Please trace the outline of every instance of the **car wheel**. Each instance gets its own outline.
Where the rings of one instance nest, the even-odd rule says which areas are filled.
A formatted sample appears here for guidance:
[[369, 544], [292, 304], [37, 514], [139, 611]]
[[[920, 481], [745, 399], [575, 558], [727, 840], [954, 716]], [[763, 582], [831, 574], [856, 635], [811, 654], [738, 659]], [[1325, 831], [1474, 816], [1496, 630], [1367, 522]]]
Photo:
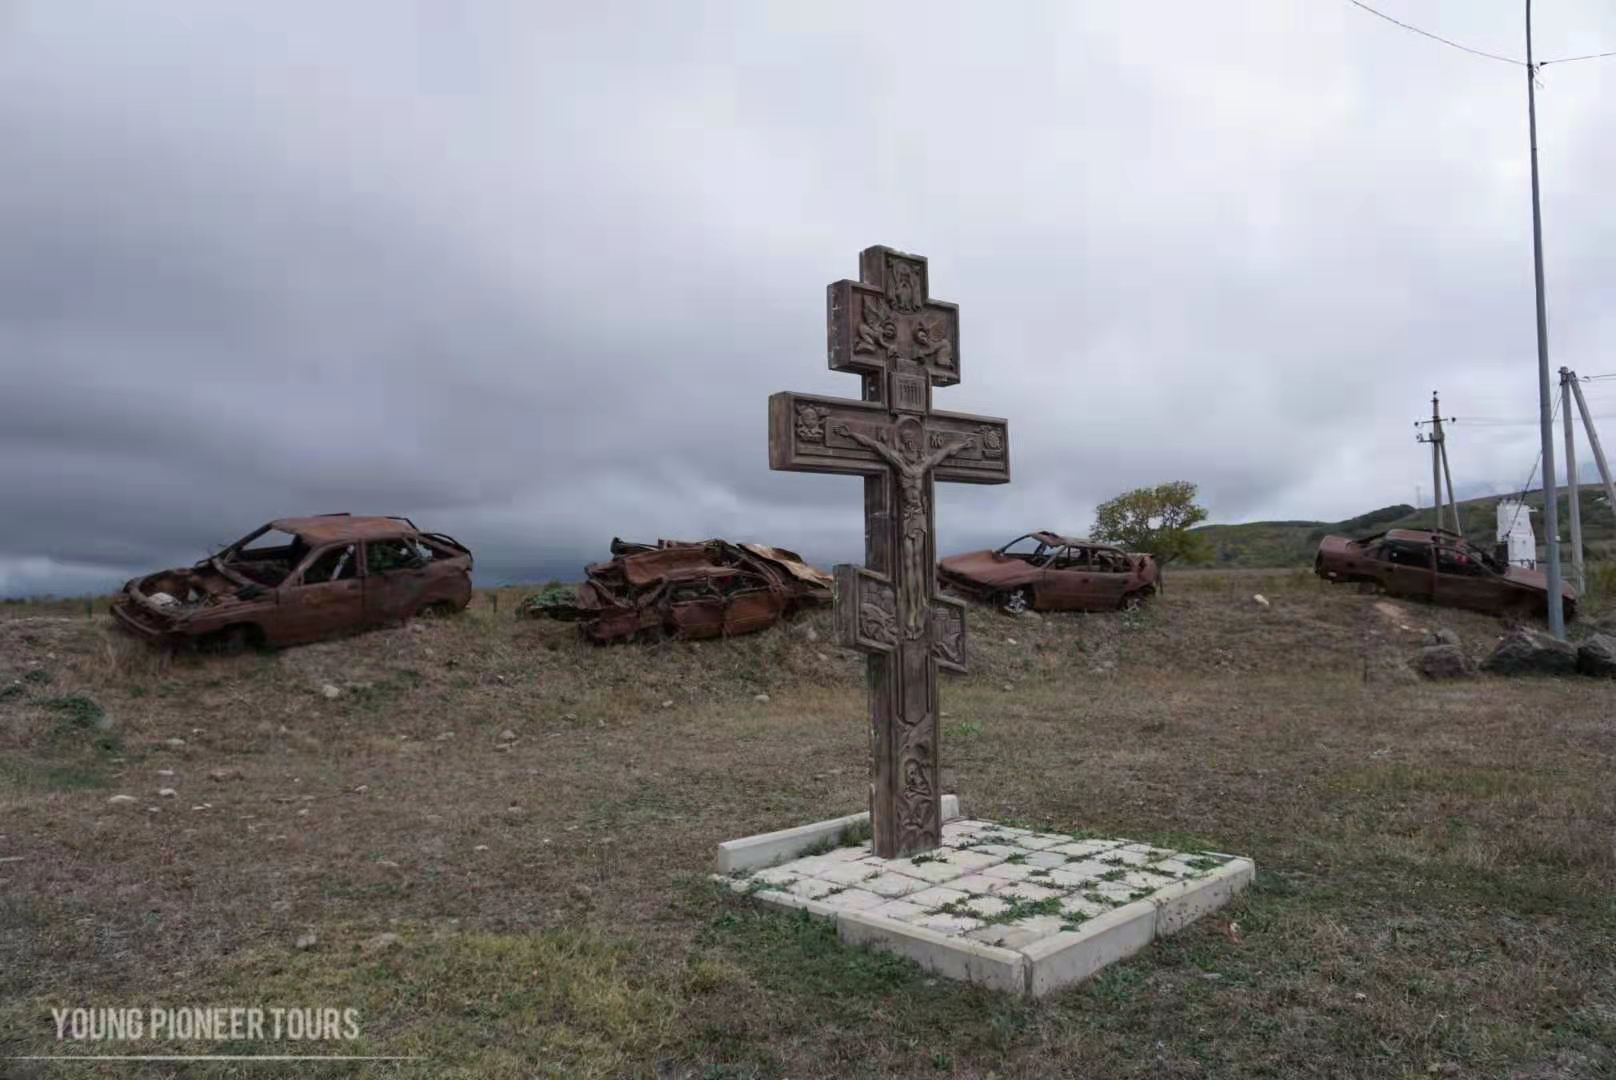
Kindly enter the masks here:
[[1121, 610], [1131, 612], [1140, 610], [1143, 606], [1145, 601], [1151, 596], [1151, 589], [1145, 588], [1126, 594], [1121, 601]]
[[1005, 597], [1003, 603], [1003, 610], [1012, 615], [1021, 615], [1031, 607], [1031, 601], [1027, 589], [1015, 589]]
[[416, 618], [446, 618], [456, 613], [457, 609], [450, 601], [439, 601], [422, 605], [416, 612]]

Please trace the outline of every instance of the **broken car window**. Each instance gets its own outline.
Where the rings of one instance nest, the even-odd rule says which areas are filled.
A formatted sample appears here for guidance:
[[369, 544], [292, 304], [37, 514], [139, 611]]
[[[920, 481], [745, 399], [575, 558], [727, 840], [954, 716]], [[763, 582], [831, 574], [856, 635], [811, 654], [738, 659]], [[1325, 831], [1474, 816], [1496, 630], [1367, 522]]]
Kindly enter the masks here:
[[307, 548], [298, 537], [275, 529], [266, 529], [240, 542], [225, 553], [225, 561], [237, 572], [259, 583], [270, 586], [279, 585], [307, 553]]
[[425, 560], [410, 540], [400, 538], [370, 542], [366, 546], [367, 571], [372, 574], [380, 574], [403, 569], [415, 569], [425, 565]]
[[1429, 568], [1429, 548], [1422, 545], [1403, 543], [1387, 543], [1385, 547], [1385, 559], [1391, 563], [1425, 569]]
[[315, 584], [352, 579], [356, 576], [357, 570], [354, 545], [350, 544], [328, 549], [319, 555], [303, 574], [303, 584]]

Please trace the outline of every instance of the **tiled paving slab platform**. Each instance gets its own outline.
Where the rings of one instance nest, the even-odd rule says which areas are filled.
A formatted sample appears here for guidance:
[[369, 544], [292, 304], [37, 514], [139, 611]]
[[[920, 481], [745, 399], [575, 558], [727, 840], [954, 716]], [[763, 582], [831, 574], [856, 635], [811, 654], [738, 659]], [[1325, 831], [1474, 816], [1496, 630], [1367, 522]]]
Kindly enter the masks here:
[[[970, 819], [947, 820], [942, 829], [943, 846], [930, 853], [890, 861], [872, 856], [869, 842], [842, 842], [866, 817], [856, 816], [721, 845], [716, 879], [765, 903], [834, 919], [843, 942], [869, 945], [901, 954], [942, 975], [1010, 992], [1041, 996], [1078, 981], [1225, 904], [1253, 879], [1252, 860], [1220, 853], [1175, 851], [1124, 840], [1041, 832]], [[774, 864], [758, 865], [766, 854]]]

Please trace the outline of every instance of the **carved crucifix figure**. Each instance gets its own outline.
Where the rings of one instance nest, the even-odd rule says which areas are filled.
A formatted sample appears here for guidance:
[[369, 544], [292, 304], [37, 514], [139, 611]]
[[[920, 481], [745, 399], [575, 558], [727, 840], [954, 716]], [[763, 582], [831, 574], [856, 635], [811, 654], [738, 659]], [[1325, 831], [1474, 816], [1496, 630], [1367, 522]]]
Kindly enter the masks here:
[[913, 640], [925, 633], [927, 621], [928, 574], [927, 541], [931, 526], [931, 512], [926, 490], [930, 471], [944, 460], [975, 445], [974, 437], [950, 443], [928, 457], [921, 453], [922, 424], [913, 417], [902, 417], [894, 427], [900, 449], [895, 451], [879, 440], [840, 425], [837, 432], [870, 449], [885, 461], [897, 476], [899, 493], [899, 532], [901, 551], [901, 572], [895, 576], [903, 599], [905, 638]]
[[934, 482], [1003, 483], [1009, 480], [1007, 423], [1000, 419], [932, 410], [931, 388], [959, 382], [958, 307], [929, 298], [926, 259], [875, 246], [862, 252], [860, 282], [841, 281], [828, 288], [830, 367], [862, 375], [862, 401], [783, 393], [770, 398], [770, 463], [774, 469], [862, 475], [865, 479], [866, 567], [837, 566], [837, 626], [843, 643], [868, 654], [872, 760], [870, 797], [874, 852], [884, 858], [910, 854], [936, 847], [940, 838], [940, 788], [937, 777], [937, 668], [964, 671], [964, 608], [935, 590]]

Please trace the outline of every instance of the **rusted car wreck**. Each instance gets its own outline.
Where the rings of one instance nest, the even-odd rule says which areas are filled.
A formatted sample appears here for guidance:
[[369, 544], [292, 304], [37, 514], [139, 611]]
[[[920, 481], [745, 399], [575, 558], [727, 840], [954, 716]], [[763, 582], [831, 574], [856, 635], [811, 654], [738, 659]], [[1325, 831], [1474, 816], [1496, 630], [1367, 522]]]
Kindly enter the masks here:
[[287, 645], [397, 622], [419, 614], [462, 610], [471, 599], [472, 552], [447, 535], [419, 531], [407, 517], [353, 516], [346, 513], [274, 520], [190, 568], [164, 571], [129, 581], [112, 604], [112, 615], [125, 629], [160, 645], [192, 641], [226, 652], [250, 645]]
[[[1315, 574], [1333, 583], [1352, 583], [1387, 594], [1495, 614], [1545, 617], [1549, 592], [1545, 572], [1505, 564], [1456, 533], [1440, 530], [1396, 529], [1357, 540], [1333, 534], [1322, 538], [1315, 559]], [[1562, 583], [1564, 620], [1575, 618], [1579, 594], [1572, 584]]]
[[947, 557], [938, 564], [938, 576], [944, 587], [958, 594], [997, 605], [1016, 615], [1028, 609], [1098, 611], [1135, 607], [1158, 592], [1161, 586], [1161, 571], [1152, 555], [1129, 553], [1113, 546], [1038, 530], [1020, 537], [997, 549], [988, 549]]
[[805, 563], [794, 551], [757, 544], [737, 544], [721, 539], [692, 542], [660, 540], [654, 545], [612, 540], [612, 560], [586, 567], [586, 579], [570, 602], [525, 603], [522, 614], [578, 620], [583, 637], [601, 643], [671, 635], [685, 640], [734, 636], [762, 630], [802, 608], [832, 602], [833, 577]]

